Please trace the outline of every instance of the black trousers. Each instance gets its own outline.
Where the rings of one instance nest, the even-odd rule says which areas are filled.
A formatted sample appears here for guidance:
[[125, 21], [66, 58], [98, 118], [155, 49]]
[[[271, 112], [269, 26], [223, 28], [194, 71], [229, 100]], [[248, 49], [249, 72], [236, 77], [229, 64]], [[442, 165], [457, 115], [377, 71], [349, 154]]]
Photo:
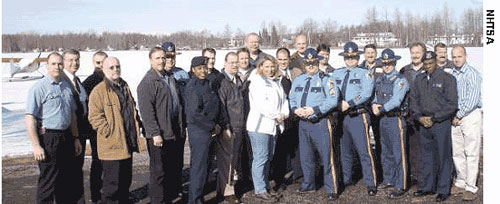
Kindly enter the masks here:
[[102, 160], [103, 174], [103, 180], [102, 195], [101, 204], [127, 204], [130, 202], [128, 198], [129, 188], [131, 184], [132, 178], [132, 157], [127, 159], [122, 160], [106, 161]]
[[211, 133], [207, 131], [201, 130], [195, 127], [190, 127], [188, 124], [188, 130], [190, 150], [190, 182], [188, 199], [188, 203], [193, 204], [199, 204], [203, 203], [203, 190], [206, 182], [208, 165], [209, 151], [210, 146], [211, 142]]
[[70, 188], [71, 182], [69, 182], [71, 177], [71, 161], [74, 157], [74, 141], [73, 137], [69, 130], [54, 132], [47, 130], [45, 134], [40, 134], [39, 137], [41, 147], [45, 150], [45, 160], [38, 163], [40, 173], [38, 181], [36, 199], [38, 204], [43, 204], [48, 203], [52, 204], [54, 200], [58, 203], [73, 203], [71, 200]]
[[411, 174], [413, 178], [417, 180], [417, 189], [423, 189], [422, 162], [422, 156], [421, 151], [419, 131], [421, 127], [420, 126], [417, 121], [408, 121], [407, 124], [407, 131], [406, 131], [408, 142], [408, 153], [410, 174]]
[[90, 184], [91, 200], [94, 202], [101, 200], [101, 192], [100, 192], [102, 188], [102, 166], [101, 162], [98, 157], [97, 146], [97, 138], [95, 133], [88, 136], [89, 139], [92, 152], [92, 160], [90, 170]]
[[149, 192], [152, 204], [161, 203], [170, 203], [182, 189], [182, 178], [183, 158], [185, 138], [181, 139], [173, 140], [163, 140], [163, 147], [157, 147], [153, 145], [153, 139], [147, 139], [147, 144], [150, 161], [150, 175]]
[[86, 139], [81, 133], [79, 139], [82, 149], [82, 153], [78, 156], [74, 156], [71, 162], [72, 162], [71, 169], [72, 167], [71, 174], [72, 174], [71, 178], [73, 181], [71, 185], [71, 188], [73, 188], [72, 192], [72, 199], [71, 203], [76, 203], [81, 204], [85, 203], [84, 196], [83, 175], [83, 169], [84, 160], [86, 145]]

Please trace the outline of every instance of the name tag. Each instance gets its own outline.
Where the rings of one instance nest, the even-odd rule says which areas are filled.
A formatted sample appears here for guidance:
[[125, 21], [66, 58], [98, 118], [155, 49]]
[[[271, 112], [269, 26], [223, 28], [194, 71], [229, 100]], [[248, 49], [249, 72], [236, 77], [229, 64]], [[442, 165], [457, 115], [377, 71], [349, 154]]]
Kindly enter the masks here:
[[304, 88], [302, 87], [296, 87], [295, 90], [295, 92], [302, 92]]
[[362, 80], [358, 79], [351, 79], [350, 82], [350, 84], [360, 84], [361, 82], [360, 81]]
[[311, 92], [316, 93], [321, 92], [321, 88], [323, 87], [312, 87], [311, 90]]

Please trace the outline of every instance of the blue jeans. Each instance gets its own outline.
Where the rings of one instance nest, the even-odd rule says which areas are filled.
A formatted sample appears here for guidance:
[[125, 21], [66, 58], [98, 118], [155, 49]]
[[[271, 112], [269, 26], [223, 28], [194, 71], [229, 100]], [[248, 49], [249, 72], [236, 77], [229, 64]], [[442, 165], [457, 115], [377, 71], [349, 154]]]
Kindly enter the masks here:
[[252, 176], [255, 192], [257, 194], [267, 192], [268, 186], [269, 164], [274, 152], [276, 137], [275, 135], [264, 134], [260, 133], [252, 132], [248, 132], [251, 144], [253, 154], [252, 171]]

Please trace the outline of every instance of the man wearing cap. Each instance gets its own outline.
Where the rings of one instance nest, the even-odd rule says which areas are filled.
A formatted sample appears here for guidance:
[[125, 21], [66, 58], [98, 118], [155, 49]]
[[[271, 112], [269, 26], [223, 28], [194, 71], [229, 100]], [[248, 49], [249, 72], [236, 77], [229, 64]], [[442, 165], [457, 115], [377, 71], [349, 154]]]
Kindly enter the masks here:
[[211, 137], [220, 133], [220, 126], [225, 127], [226, 123], [225, 119], [221, 117], [220, 110], [220, 100], [217, 94], [217, 89], [214, 88], [207, 79], [208, 73], [207, 63], [208, 59], [201, 56], [197, 56], [192, 59], [191, 64], [191, 69], [193, 76], [189, 81], [184, 92], [187, 127], [189, 138], [191, 160], [190, 165], [190, 181], [188, 203], [203, 203], [203, 189], [206, 181], [208, 160], [209, 148], [211, 141]]
[[425, 72], [417, 75], [414, 82], [414, 89], [410, 91], [410, 109], [413, 119], [417, 121], [424, 127], [420, 129], [420, 141], [422, 150], [423, 170], [423, 187], [413, 194], [416, 196], [422, 196], [437, 193], [436, 201], [439, 202], [446, 200], [450, 194], [450, 190], [452, 177], [452, 157], [451, 134], [451, 121], [458, 108], [457, 84], [455, 79], [452, 75], [447, 73], [442, 69], [437, 69], [436, 56], [435, 52], [427, 51], [424, 55], [423, 60]]
[[[404, 111], [406, 114], [405, 118], [406, 122], [406, 135], [408, 139], [408, 154], [410, 174], [410, 181], [414, 184], [416, 179], [417, 189], [423, 188], [422, 165], [422, 161], [419, 135], [419, 131], [421, 127], [419, 123], [412, 118], [411, 112], [408, 109]], [[426, 51], [426, 45], [420, 42], [413, 42], [409, 47], [411, 59], [411, 63], [407, 65], [400, 69], [400, 74], [404, 75], [408, 81], [410, 86], [410, 90], [414, 90], [414, 80], [418, 74], [425, 71], [423, 67], [422, 59], [423, 55]], [[408, 100], [409, 104], [412, 102]], [[409, 99], [409, 93], [407, 97]]]
[[369, 130], [370, 116], [366, 107], [370, 102], [374, 85], [373, 75], [369, 71], [358, 66], [359, 58], [363, 51], [358, 51], [358, 46], [353, 42], [347, 42], [344, 47], [344, 51], [338, 54], [343, 57], [347, 66], [337, 70], [333, 73], [336, 85], [340, 87], [340, 100], [338, 108], [342, 114], [340, 115], [343, 127], [343, 134], [341, 138], [341, 158], [344, 182], [345, 186], [353, 184], [352, 177], [352, 173], [354, 157], [354, 150], [358, 153], [361, 163], [364, 181], [370, 196], [375, 196], [377, 192], [376, 185], [376, 176], [373, 156], [369, 139]]
[[482, 126], [482, 101], [481, 96], [482, 78], [480, 72], [466, 62], [467, 54], [465, 49], [462, 45], [457, 45], [451, 50], [453, 62], [455, 66], [452, 73], [457, 80], [458, 98], [458, 110], [452, 122], [453, 161], [454, 161], [457, 177], [452, 188], [452, 193], [456, 194], [463, 193], [463, 200], [468, 201], [474, 200], [477, 196], [478, 187], [476, 185], [478, 175], [481, 144]]
[[405, 96], [409, 89], [408, 81], [395, 69], [396, 63], [401, 57], [395, 55], [391, 49], [386, 49], [382, 51], [382, 56], [378, 59], [382, 64], [384, 74], [376, 77], [375, 84], [375, 96], [372, 103], [372, 111], [375, 116], [380, 118], [380, 126], [381, 158], [383, 170], [383, 181], [379, 188], [382, 189], [392, 187], [397, 189], [389, 194], [390, 199], [402, 196], [408, 188], [407, 181], [407, 161], [405, 151], [406, 147], [405, 143], [406, 139], [405, 135], [406, 123], [402, 117], [400, 108], [405, 101]]
[[170, 203], [182, 189], [182, 173], [185, 137], [184, 130], [185, 126], [183, 122], [183, 109], [180, 100], [180, 95], [175, 83], [174, 74], [170, 71], [165, 70], [166, 58], [165, 52], [162, 48], [154, 47], [149, 51], [149, 56], [151, 68], [145, 75], [139, 84], [137, 90], [138, 102], [139, 110], [144, 122], [148, 150], [150, 158], [150, 173], [149, 194], [151, 198], [151, 203]]
[[437, 68], [442, 69], [446, 72], [451, 73], [453, 68], [453, 62], [448, 59], [447, 48], [446, 44], [442, 43], [437, 43], [434, 47], [434, 51], [437, 57], [436, 58]]
[[176, 51], [176, 47], [174, 43], [170, 42], [166, 42], [162, 44], [162, 48], [165, 52], [166, 56], [166, 61], [165, 70], [168, 72], [172, 72], [174, 77], [176, 81], [181, 87], [182, 88], [186, 85], [189, 80], [190, 77], [188, 73], [184, 69], [175, 66], [176, 64], [176, 55], [178, 54]]
[[76, 106], [71, 86], [64, 80], [62, 80], [62, 74], [63, 60], [60, 54], [53, 52], [47, 56], [47, 76], [41, 79], [29, 90], [26, 102], [25, 123], [29, 138], [33, 148], [33, 156], [38, 165], [40, 173], [38, 180], [36, 196], [36, 203], [53, 203], [54, 199], [58, 203], [74, 203], [69, 197], [67, 189], [71, 187], [71, 176], [74, 172], [70, 165], [76, 156], [80, 155], [81, 151], [81, 145], [79, 139], [75, 110]]
[[295, 39], [294, 48], [295, 46], [296, 52], [292, 54], [291, 59], [290, 66], [294, 68], [298, 68], [303, 72], [305, 71], [304, 60], [305, 60], [304, 57], [305, 51], [307, 47], [307, 39], [306, 35], [302, 34], [299, 34]]
[[91, 125], [97, 133], [97, 138], [98, 156], [102, 163], [103, 171], [103, 182], [101, 203], [127, 203], [131, 201], [128, 198], [129, 188], [132, 182], [132, 162], [133, 152], [138, 152], [142, 141], [140, 137], [141, 133], [140, 130], [141, 122], [135, 106], [135, 101], [128, 85], [121, 77], [121, 69], [119, 60], [115, 57], [109, 57], [104, 60], [103, 71], [105, 77], [103, 81], [96, 86], [90, 95], [89, 100], [89, 113], [88, 118]]
[[327, 116], [337, 105], [339, 90], [332, 77], [319, 71], [319, 62], [323, 57], [317, 55], [317, 50], [310, 48], [305, 51], [305, 62], [306, 72], [300, 76], [293, 82], [290, 95], [290, 104], [291, 110], [301, 119], [299, 123], [299, 138], [300, 158], [304, 179], [297, 191], [299, 193], [307, 193], [316, 191], [315, 178], [315, 167], [314, 150], [318, 150], [323, 168], [323, 173], [325, 188], [330, 200], [334, 200], [338, 198], [339, 191], [337, 173], [334, 161], [332, 130], [331, 122]]
[[252, 32], [247, 35], [244, 42], [245, 44], [245, 46], [248, 50], [250, 54], [250, 58], [249, 61], [251, 69], [256, 68], [256, 66], [258, 61], [262, 55], [267, 55], [259, 49], [259, 45], [260, 41], [259, 36], [255, 33]]

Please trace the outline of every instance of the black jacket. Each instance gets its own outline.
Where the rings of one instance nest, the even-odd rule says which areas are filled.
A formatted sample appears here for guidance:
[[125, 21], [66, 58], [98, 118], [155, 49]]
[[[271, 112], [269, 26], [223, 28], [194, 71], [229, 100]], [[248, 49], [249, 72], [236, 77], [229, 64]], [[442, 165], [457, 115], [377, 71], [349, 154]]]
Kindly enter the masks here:
[[228, 127], [233, 131], [237, 130], [240, 131], [245, 130], [246, 121], [245, 120], [245, 108], [244, 103], [245, 103], [242, 91], [242, 85], [238, 86], [234, 83], [231, 80], [225, 71], [223, 69], [222, 73], [225, 77], [221, 80], [220, 87], [218, 91], [219, 96], [221, 103], [221, 111], [230, 126]]
[[226, 121], [221, 117], [220, 110], [220, 100], [217, 94], [217, 89], [211, 85], [211, 83], [207, 79], [201, 80], [194, 76], [191, 78], [186, 87], [186, 90], [184, 94], [186, 117], [187, 125], [203, 131], [212, 131], [216, 124], [218, 124], [222, 127], [226, 127]]
[[[150, 69], [145, 75], [139, 84], [137, 89], [138, 103], [140, 112], [146, 132], [145, 138], [152, 138], [153, 135], [161, 135], [164, 140], [178, 139], [185, 137], [184, 130], [185, 124], [183, 121], [183, 111], [179, 95], [179, 110], [177, 115], [172, 115], [168, 107], [168, 102], [171, 101], [167, 83], [159, 76], [157, 72], [152, 69]], [[177, 91], [179, 94], [179, 90], [177, 87]]]
[[452, 75], [447, 73], [441, 69], [436, 68], [434, 72], [428, 76], [426, 72], [417, 75], [414, 82], [414, 88], [410, 90], [410, 107], [411, 115], [415, 121], [422, 116], [430, 116], [433, 122], [441, 122], [452, 118], [458, 109], [458, 100], [456, 79]]

